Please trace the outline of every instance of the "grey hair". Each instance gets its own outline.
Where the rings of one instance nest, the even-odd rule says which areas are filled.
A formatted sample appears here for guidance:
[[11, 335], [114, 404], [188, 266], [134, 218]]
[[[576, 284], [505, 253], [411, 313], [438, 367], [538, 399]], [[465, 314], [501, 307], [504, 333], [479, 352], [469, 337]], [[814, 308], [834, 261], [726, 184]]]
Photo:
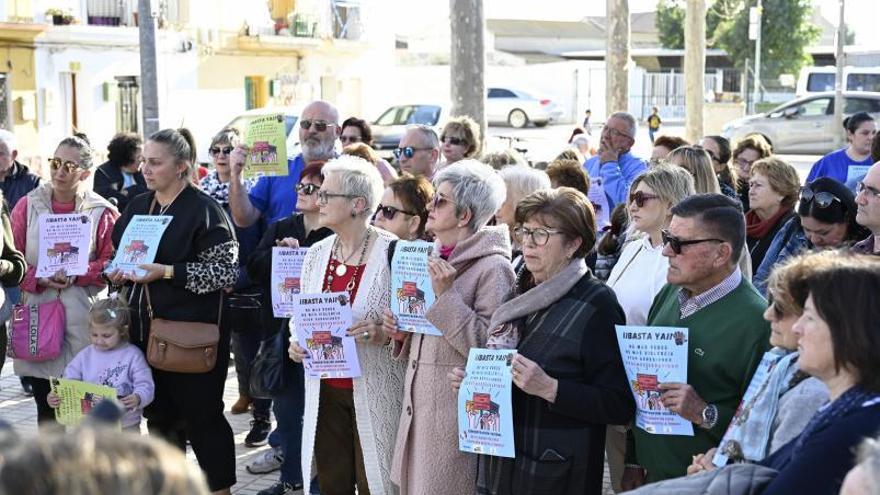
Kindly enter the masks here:
[[381, 175], [375, 167], [362, 158], [351, 155], [341, 155], [328, 161], [321, 170], [326, 180], [332, 174], [339, 174], [341, 193], [365, 198], [368, 207], [363, 212], [368, 219], [376, 209], [384, 192], [384, 185]]
[[515, 199], [517, 203], [523, 198], [539, 190], [551, 188], [551, 182], [549, 177], [546, 172], [534, 169], [524, 165], [511, 165], [501, 169], [498, 173], [506, 185], [506, 199]]
[[4, 144], [7, 148], [8, 152], [11, 153], [17, 149], [17, 139], [14, 133], [8, 130], [4, 129], [0, 129], [0, 143]]
[[449, 183], [452, 190], [452, 199], [455, 203], [457, 217], [466, 211], [471, 211], [471, 219], [467, 226], [473, 233], [487, 224], [504, 202], [506, 197], [506, 186], [502, 179], [494, 169], [474, 159], [464, 159], [445, 167], [436, 174], [433, 180], [435, 191], [444, 182]]
[[607, 119], [616, 118], [624, 121], [628, 124], [629, 132], [631, 137], [635, 138], [637, 131], [637, 122], [634, 116], [627, 112], [619, 111], [621, 112], [615, 112], [610, 115]]
[[509, 166], [520, 165], [528, 167], [528, 165], [526, 161], [519, 152], [509, 149], [488, 153], [483, 155], [480, 160], [484, 163], [491, 166], [494, 170], [501, 170]]
[[880, 438], [866, 438], [859, 447], [858, 458], [858, 465], [862, 465], [863, 472], [869, 478], [874, 490], [872, 493], [877, 493], [880, 489]]
[[439, 137], [434, 129], [428, 125], [420, 124], [407, 125], [406, 131], [417, 131], [421, 134], [423, 139], [426, 143], [429, 146], [433, 149], [439, 149], [440, 147]]
[[80, 164], [78, 165], [83, 169], [90, 169], [94, 163], [94, 158], [93, 151], [89, 142], [84, 134], [75, 134], [66, 138], [65, 138], [59, 143], [58, 147], [63, 146], [67, 146], [76, 149], [79, 153]]

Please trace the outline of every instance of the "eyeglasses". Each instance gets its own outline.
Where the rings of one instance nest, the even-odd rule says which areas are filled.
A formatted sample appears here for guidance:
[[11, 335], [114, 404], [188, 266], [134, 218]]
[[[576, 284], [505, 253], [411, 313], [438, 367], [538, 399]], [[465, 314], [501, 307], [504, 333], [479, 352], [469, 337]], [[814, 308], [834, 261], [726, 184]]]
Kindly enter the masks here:
[[216, 147], [210, 147], [209, 151], [211, 155], [216, 155], [222, 153], [222, 154], [227, 156], [231, 154], [231, 152], [235, 149], [232, 147], [226, 147], [222, 148]]
[[620, 131], [615, 128], [606, 126], [602, 128], [602, 132], [607, 134], [612, 137], [624, 137], [628, 138], [633, 139], [633, 137], [627, 133]]
[[308, 183], [309, 184], [301, 183], [296, 183], [295, 189], [298, 194], [306, 195], [307, 196], [312, 194], [320, 189], [319, 185]]
[[442, 136], [441, 141], [446, 144], [455, 145], [466, 145], [468, 144], [466, 140], [462, 138], [449, 136]]
[[379, 204], [376, 211], [374, 218], [381, 213], [385, 220], [389, 221], [393, 220], [397, 213], [401, 213], [412, 216], [419, 215], [416, 213], [399, 209], [393, 206], [388, 206]]
[[429, 150], [433, 148], [419, 148], [408, 146], [410, 147], [398, 148], [393, 150], [394, 158], [399, 160], [402, 156], [408, 159], [412, 158], [417, 151]]
[[666, 230], [661, 230], [662, 241], [664, 245], [669, 245], [672, 250], [675, 254], [680, 255], [684, 246], [708, 242], [714, 242], [723, 243], [723, 240], [715, 238], [684, 240], [672, 235]]
[[830, 207], [834, 201], [843, 202], [837, 197], [829, 192], [815, 192], [811, 189], [807, 187], [804, 187], [801, 192], [801, 200], [804, 204], [813, 201], [816, 206], [822, 209]]
[[342, 143], [351, 143], [349, 144], [358, 143], [362, 141], [361, 137], [355, 136], [347, 136], [343, 135], [339, 137], [339, 138]]
[[641, 191], [637, 191], [631, 194], [629, 199], [630, 203], [634, 203], [637, 207], [642, 208], [647, 201], [661, 198], [657, 195], [648, 194]]
[[856, 194], [857, 196], [863, 193], [879, 198], [880, 198], [880, 190], [877, 189], [871, 186], [866, 185], [862, 180], [857, 183]]
[[73, 173], [81, 168], [78, 164], [72, 161], [64, 161], [61, 159], [56, 157], [49, 159], [50, 169], [52, 173], [56, 172], [64, 166], [66, 173]]
[[432, 209], [437, 209], [441, 207], [445, 203], [455, 204], [455, 202], [450, 199], [439, 194], [436, 194], [432, 199], [431, 203]]
[[322, 132], [326, 131], [328, 127], [335, 126], [336, 124], [322, 120], [299, 120], [300, 127], [305, 130], [309, 130], [313, 125], [317, 132]]
[[318, 191], [317, 193], [318, 203], [325, 205], [329, 202], [329, 199], [341, 197], [351, 199], [358, 197], [357, 195], [346, 194], [338, 193], [331, 193], [324, 191]]
[[520, 244], [524, 244], [524, 238], [530, 238], [532, 243], [539, 247], [547, 244], [551, 235], [561, 234], [561, 231], [555, 229], [541, 228], [530, 229], [522, 226], [517, 226], [513, 231], [515, 240]]
[[743, 170], [747, 170], [750, 169], [752, 165], [756, 160], [750, 160], [752, 161], [742, 158], [737, 158], [734, 160]]

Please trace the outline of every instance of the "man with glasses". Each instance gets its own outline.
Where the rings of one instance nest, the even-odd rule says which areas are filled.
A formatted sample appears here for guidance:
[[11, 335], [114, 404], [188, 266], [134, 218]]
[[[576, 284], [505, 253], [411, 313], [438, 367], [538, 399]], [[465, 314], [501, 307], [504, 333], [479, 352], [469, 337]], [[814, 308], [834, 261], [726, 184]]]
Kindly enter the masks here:
[[229, 202], [234, 223], [240, 227], [248, 227], [256, 222], [263, 214], [266, 218], [267, 224], [283, 219], [294, 212], [297, 198], [295, 187], [305, 166], [311, 163], [324, 162], [336, 156], [335, 143], [341, 132], [338, 111], [332, 104], [319, 100], [311, 103], [305, 107], [298, 122], [302, 152], [294, 158], [288, 160], [288, 176], [261, 177], [248, 194], [243, 184], [242, 175], [247, 153], [247, 148], [241, 145], [236, 147], [230, 158], [232, 177], [230, 183]]
[[857, 206], [856, 222], [871, 231], [871, 235], [853, 246], [852, 250], [858, 253], [880, 255], [880, 161], [871, 166], [864, 178], [857, 184], [857, 194], [855, 199]]
[[648, 326], [688, 328], [688, 383], [660, 383], [661, 402], [664, 407], [694, 424], [694, 436], [655, 435], [635, 427], [631, 432], [627, 452], [627, 466], [622, 483], [624, 489], [632, 489], [647, 481], [652, 482], [684, 475], [693, 455], [707, 451], [719, 443], [767, 347], [770, 328], [763, 318], [766, 302], [740, 272], [737, 264], [745, 242], [745, 222], [741, 208], [737, 201], [720, 194], [699, 194], [685, 199], [672, 209], [673, 216], [668, 231], [663, 231], [663, 255], [669, 258], [668, 283], [654, 299], [648, 318]]
[[434, 174], [440, 154], [440, 147], [438, 135], [431, 127], [419, 124], [410, 126], [400, 141], [399, 146], [393, 153], [398, 161], [401, 170], [415, 176], [423, 176], [430, 181]]
[[602, 130], [598, 154], [586, 160], [584, 165], [591, 179], [590, 198], [594, 205], [599, 207], [596, 213], [597, 226], [600, 230], [610, 223], [610, 213], [617, 204], [625, 202], [630, 186], [637, 176], [649, 168], [647, 161], [631, 154], [630, 150], [634, 144], [637, 127], [636, 119], [628, 112], [615, 112], [608, 118]]

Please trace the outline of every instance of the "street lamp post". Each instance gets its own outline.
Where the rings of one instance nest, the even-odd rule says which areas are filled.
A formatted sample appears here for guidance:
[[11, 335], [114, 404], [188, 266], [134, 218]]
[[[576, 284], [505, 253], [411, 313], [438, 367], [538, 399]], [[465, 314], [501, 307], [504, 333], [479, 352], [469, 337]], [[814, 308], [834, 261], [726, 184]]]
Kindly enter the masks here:
[[754, 78], [752, 105], [752, 113], [756, 112], [760, 88], [761, 60], [761, 48], [762, 14], [763, 9], [762, 4], [762, 0], [757, 0], [757, 6], [750, 9], [750, 23], [749, 38], [755, 40], [755, 55]]

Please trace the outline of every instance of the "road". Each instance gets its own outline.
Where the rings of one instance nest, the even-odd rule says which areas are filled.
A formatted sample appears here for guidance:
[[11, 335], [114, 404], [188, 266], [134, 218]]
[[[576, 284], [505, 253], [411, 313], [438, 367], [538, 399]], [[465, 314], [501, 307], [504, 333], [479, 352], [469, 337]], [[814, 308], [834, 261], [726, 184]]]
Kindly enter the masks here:
[[[526, 148], [528, 152], [528, 157], [532, 162], [552, 160], [556, 155], [567, 147], [567, 141], [574, 126], [566, 124], [562, 125], [553, 125], [542, 128], [528, 127], [521, 129], [516, 129], [509, 127], [488, 127], [487, 151], [497, 151], [506, 147], [512, 138], [516, 140], [514, 146], [518, 148]], [[802, 181], [806, 178], [813, 163], [819, 159], [820, 155], [778, 155], [784, 160], [792, 165], [797, 169]], [[646, 126], [640, 126], [633, 151], [638, 156], [649, 157], [651, 153], [651, 147]], [[666, 125], [661, 128], [660, 134], [684, 136], [684, 126]], [[592, 129], [591, 145], [598, 148], [599, 128]]]

